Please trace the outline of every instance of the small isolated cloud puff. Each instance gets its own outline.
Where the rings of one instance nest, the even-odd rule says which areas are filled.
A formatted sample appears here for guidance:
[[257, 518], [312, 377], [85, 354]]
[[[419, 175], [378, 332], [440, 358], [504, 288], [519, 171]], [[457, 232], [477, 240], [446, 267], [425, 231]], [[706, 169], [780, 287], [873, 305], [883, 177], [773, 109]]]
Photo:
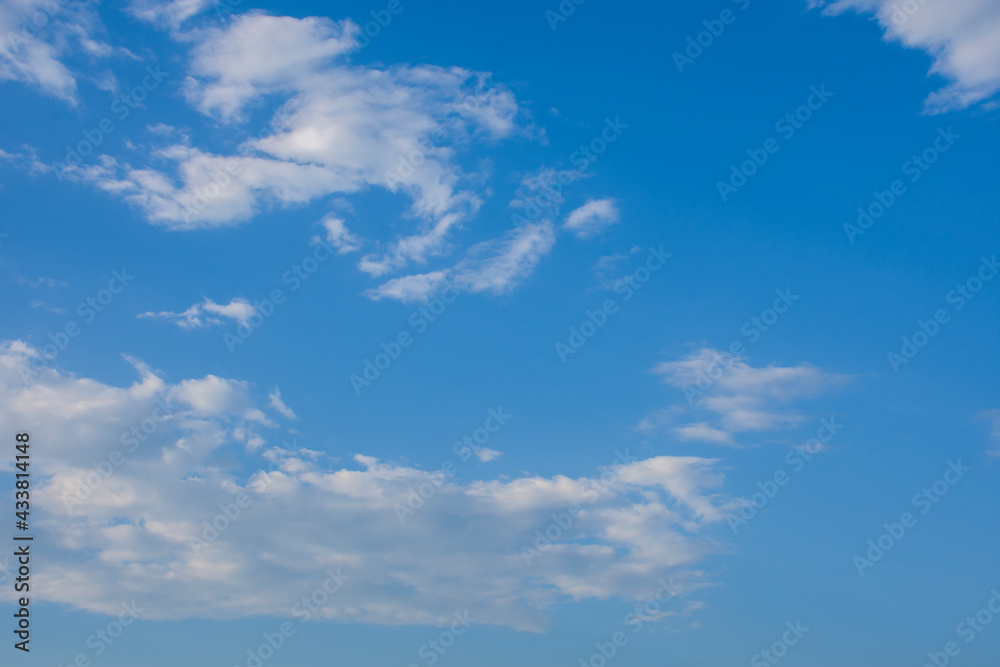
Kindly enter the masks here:
[[565, 220], [563, 227], [580, 238], [590, 238], [600, 233], [610, 226], [620, 222], [620, 214], [615, 199], [605, 198], [590, 201], [571, 212]]
[[502, 452], [485, 447], [480, 447], [474, 451], [477, 458], [482, 462], [490, 462], [499, 458], [502, 454]]
[[838, 14], [846, 10], [873, 13], [885, 31], [885, 38], [929, 53], [935, 59], [931, 71], [952, 81], [951, 85], [930, 94], [925, 101], [925, 109], [929, 114], [961, 109], [988, 99], [1000, 91], [1000, 3], [989, 0], [851, 0], [808, 0], [812, 7], [824, 7], [827, 14]]
[[234, 298], [229, 304], [219, 304], [206, 297], [202, 303], [193, 305], [184, 311], [179, 313], [168, 311], [141, 313], [137, 318], [147, 318], [164, 319], [186, 330], [205, 328], [222, 324], [222, 317], [245, 325], [250, 317], [256, 312], [256, 308], [247, 300], [243, 298]]
[[337, 250], [338, 254], [346, 254], [358, 251], [361, 246], [361, 241], [347, 229], [345, 222], [341, 219], [331, 214], [326, 216], [322, 221], [325, 230], [327, 235], [327, 241]]
[[[269, 420], [248, 383], [211, 376], [169, 384], [135, 359], [138, 380], [125, 388], [43, 367], [32, 377], [32, 362], [40, 353], [20, 341], [0, 344], [0, 424], [28, 431], [46, 446], [34, 454], [47, 475], [37, 480], [35, 526], [49, 548], [45, 574], [32, 593], [40, 600], [101, 613], [116, 613], [124, 589], [146, 610], [149, 620], [293, 615], [292, 606], [338, 568], [349, 578], [342, 590], [318, 607], [312, 618], [393, 625], [447, 624], [455, 610], [467, 610], [478, 622], [537, 632], [544, 628], [552, 605], [613, 595], [636, 601], [648, 599], [661, 578], [697, 579], [703, 559], [724, 549], [717, 539], [734, 500], [724, 494], [717, 459], [662, 456], [639, 461], [627, 452], [608, 455], [609, 467], [584, 477], [526, 475], [520, 478], [464, 481], [438, 473], [433, 494], [407, 515], [415, 490], [428, 482], [427, 471], [357, 455], [344, 467], [324, 467], [317, 453], [293, 446], [264, 448]], [[238, 517], [215, 519], [242, 498]], [[95, 461], [111, 467], [109, 476], [94, 476]], [[243, 457], [233, 458], [232, 443], [246, 445]], [[551, 545], [538, 545], [536, 531], [543, 531]], [[582, 510], [565, 523], [573, 504]]]

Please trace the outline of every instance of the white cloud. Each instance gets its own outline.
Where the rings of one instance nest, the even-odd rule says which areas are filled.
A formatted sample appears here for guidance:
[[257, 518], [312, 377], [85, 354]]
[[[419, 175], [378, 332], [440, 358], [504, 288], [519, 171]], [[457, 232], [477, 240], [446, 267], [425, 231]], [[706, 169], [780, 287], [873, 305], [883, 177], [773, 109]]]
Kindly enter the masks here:
[[280, 389], [276, 388], [269, 394], [269, 405], [287, 418], [293, 420], [297, 420], [298, 418], [294, 411], [285, 404], [281, 397]]
[[186, 21], [222, 0], [132, 0], [128, 8], [129, 13], [141, 20], [158, 25], [164, 25], [172, 29], [176, 30]]
[[[135, 168], [106, 157], [96, 166], [68, 170], [67, 177], [88, 180], [142, 208], [151, 221], [178, 229], [240, 224], [268, 206], [300, 206], [318, 198], [378, 187], [406, 195], [412, 202], [405, 216], [414, 220], [414, 229], [373, 249], [359, 265], [373, 275], [382, 275], [446, 251], [449, 232], [475, 214], [482, 202], [474, 186], [476, 175], [465, 174], [454, 158], [477, 138], [492, 140], [527, 131], [518, 125], [519, 105], [506, 87], [486, 85], [487, 75], [455, 67], [405, 65], [383, 68], [350, 65], [347, 55], [357, 47], [358, 26], [348, 20], [278, 17], [255, 12], [235, 16], [228, 25], [187, 34], [193, 40], [191, 74], [183, 86], [189, 101], [203, 112], [229, 125], [237, 124], [266, 99], [281, 102], [278, 127], [244, 143], [240, 155], [218, 155], [181, 143], [159, 148], [152, 157], [176, 164], [176, 176], [148, 168]], [[356, 249], [359, 240], [352, 235], [344, 248]], [[205, 187], [212, 187], [212, 197], [204, 196]]]
[[581, 238], [589, 238], [598, 234], [610, 226], [616, 224], [620, 221], [620, 214], [615, 200], [610, 198], [604, 198], [590, 201], [574, 210], [566, 217], [564, 228]]
[[[65, 39], [67, 33], [65, 20], [71, 15], [78, 18], [83, 12], [76, 11], [72, 5], [47, 2], [43, 0], [10, 0], [0, 4], [0, 66], [0, 80], [20, 81], [34, 85], [53, 95], [75, 104], [76, 96], [76, 81], [72, 73], [60, 60], [68, 48]], [[31, 18], [37, 14], [46, 19], [41, 28], [36, 28]]]
[[673, 430], [681, 440], [693, 440], [725, 445], [734, 445], [736, 444], [731, 434], [725, 431], [711, 427], [707, 423], [701, 422], [679, 427]]
[[327, 239], [337, 250], [338, 254], [345, 254], [357, 251], [361, 246], [361, 241], [347, 229], [345, 222], [337, 216], [331, 214], [323, 218], [322, 222], [327, 234]]
[[484, 447], [480, 447], [473, 452], [481, 462], [490, 462], [499, 458], [502, 454], [502, 452]]
[[811, 365], [752, 367], [743, 359], [709, 348], [703, 348], [679, 360], [659, 363], [651, 370], [670, 385], [682, 389], [690, 404], [688, 408], [676, 407], [668, 413], [661, 412], [644, 420], [640, 426], [650, 430], [668, 425], [685, 411], [707, 413], [716, 423], [703, 420], [673, 428], [673, 432], [681, 439], [703, 441], [716, 444], [735, 445], [732, 435], [744, 432], [765, 431], [795, 426], [803, 420], [803, 416], [791, 408], [791, 404], [800, 399], [811, 397], [842, 385], [848, 380], [848, 376], [828, 374]]
[[510, 231], [501, 239], [484, 242], [472, 247], [466, 256], [455, 268], [455, 281], [458, 286], [474, 292], [487, 291], [497, 294], [508, 292], [534, 271], [538, 263], [552, 248], [555, 242], [554, 230], [550, 222], [544, 221], [534, 224], [528, 224]]
[[[449, 476], [417, 512], [401, 523], [396, 512], [427, 479], [425, 471], [357, 455], [348, 466], [321, 467], [317, 453], [291, 446], [263, 448], [273, 424], [245, 382], [211, 376], [169, 384], [142, 363], [132, 360], [140, 378], [124, 388], [46, 368], [28, 377], [35, 349], [16, 341], [0, 345], [0, 430], [30, 430], [33, 439], [47, 444], [33, 455], [44, 476], [37, 478], [35, 526], [48, 549], [45, 575], [32, 590], [39, 600], [102, 613], [113, 613], [126, 589], [151, 619], [223, 618], [290, 613], [291, 606], [326, 578], [325, 570], [339, 568], [352, 578], [317, 614], [331, 620], [395, 624], [445, 623], [453, 611], [467, 609], [479, 622], [538, 632], [546, 623], [546, 610], [565, 601], [618, 596], [632, 600], [647, 599], [660, 577], [697, 578], [705, 556], [721, 551], [714, 535], [734, 501], [720, 493], [723, 481], [714, 459], [665, 457], [628, 461], [588, 478], [526, 476], [515, 479], [464, 481]], [[520, 551], [573, 503], [584, 508], [576, 520], [528, 565]], [[215, 540], [193, 549], [191, 541], [242, 492], [251, 499]], [[117, 448], [122, 458], [94, 489], [84, 486], [87, 476]], [[68, 505], [65, 500], [82, 488], [90, 497]], [[234, 460], [232, 445], [242, 445], [247, 453]]]
[[164, 319], [186, 330], [205, 328], [222, 324], [224, 318], [243, 324], [256, 312], [256, 308], [244, 298], [233, 298], [229, 304], [219, 304], [206, 297], [202, 303], [193, 305], [184, 311], [179, 313], [168, 311], [141, 313], [138, 318], [149, 318]]
[[528, 224], [510, 231], [500, 238], [480, 243], [470, 248], [465, 257], [454, 268], [423, 274], [410, 275], [391, 280], [367, 293], [372, 299], [392, 298], [406, 302], [425, 301], [449, 282], [460, 291], [502, 294], [511, 290], [532, 273], [539, 262], [551, 249], [555, 242], [554, 229], [549, 221], [534, 224]]
[[847, 10], [872, 13], [885, 31], [885, 39], [928, 52], [935, 59], [930, 71], [952, 81], [948, 86], [930, 94], [925, 102], [925, 109], [932, 114], [964, 108], [992, 97], [1000, 88], [1000, 4], [992, 0], [810, 0], [810, 6], [824, 6], [826, 13], [837, 14]]

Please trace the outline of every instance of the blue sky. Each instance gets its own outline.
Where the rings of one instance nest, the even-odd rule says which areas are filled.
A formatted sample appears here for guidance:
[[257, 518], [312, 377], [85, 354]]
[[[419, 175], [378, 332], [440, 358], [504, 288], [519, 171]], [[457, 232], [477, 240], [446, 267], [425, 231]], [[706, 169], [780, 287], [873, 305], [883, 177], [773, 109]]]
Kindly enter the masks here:
[[[23, 0], [0, 3], [2, 121], [0, 279], [6, 283], [0, 327], [0, 432], [32, 434], [32, 652], [3, 647], [23, 664], [182, 665], [725, 665], [993, 665], [1000, 640], [997, 516], [1000, 437], [997, 193], [1000, 5], [989, 0], [722, 2], [651, 8], [645, 3], [423, 3], [419, 1], [212, 5], [204, 0], [98, 4]], [[10, 560], [3, 562], [3, 617], [16, 611]], [[13, 443], [2, 483], [13, 499]]]

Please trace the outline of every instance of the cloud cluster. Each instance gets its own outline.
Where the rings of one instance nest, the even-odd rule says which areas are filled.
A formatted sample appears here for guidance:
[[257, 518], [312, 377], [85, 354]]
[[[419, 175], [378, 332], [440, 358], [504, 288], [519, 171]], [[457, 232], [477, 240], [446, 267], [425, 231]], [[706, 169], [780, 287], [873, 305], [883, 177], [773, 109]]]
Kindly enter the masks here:
[[[326, 454], [274, 441], [280, 432], [275, 416], [295, 416], [274, 390], [268, 407], [261, 407], [248, 383], [212, 376], [169, 383], [140, 361], [130, 360], [140, 377], [126, 388], [43, 368], [33, 381], [24, 369], [39, 352], [17, 340], [0, 346], [0, 426], [10, 432], [31, 431], [36, 469], [37, 527], [51, 554], [36, 594], [40, 599], [113, 614], [125, 589], [155, 619], [288, 614], [292, 605], [338, 567], [352, 579], [318, 614], [329, 619], [387, 624], [444, 623], [455, 610], [467, 610], [481, 622], [537, 632], [546, 625], [546, 610], [560, 602], [614, 596], [644, 600], [661, 576], [698, 577], [697, 563], [721, 548], [712, 537], [731, 501], [720, 492], [723, 480], [713, 459], [665, 456], [624, 462], [587, 478], [524, 476], [519, 478], [470, 481], [357, 455], [338, 467]], [[520, 551], [548, 533], [553, 541], [529, 566]], [[574, 522], [554, 535], [549, 527], [574, 504], [582, 508]], [[430, 483], [437, 489], [420, 507], [417, 489]], [[418, 509], [402, 524], [396, 509], [403, 504]], [[239, 494], [247, 494], [237, 517], [233, 516]]]

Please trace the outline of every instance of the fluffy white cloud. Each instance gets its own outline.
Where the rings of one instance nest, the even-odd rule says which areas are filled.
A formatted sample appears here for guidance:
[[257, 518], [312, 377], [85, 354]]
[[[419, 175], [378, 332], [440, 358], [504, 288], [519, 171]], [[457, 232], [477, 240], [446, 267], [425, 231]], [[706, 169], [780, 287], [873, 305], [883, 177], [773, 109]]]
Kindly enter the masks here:
[[243, 324], [256, 312], [256, 308], [244, 298], [234, 298], [227, 304], [219, 304], [206, 297], [202, 303], [193, 305], [184, 311], [179, 313], [168, 311], [141, 313], [138, 318], [149, 318], [164, 319], [184, 329], [189, 330], [208, 327], [222, 324], [224, 318]]
[[[378, 187], [407, 196], [412, 203], [406, 214], [416, 229], [376, 248], [359, 263], [362, 269], [377, 277], [445, 251], [448, 234], [479, 209], [480, 197], [455, 158], [477, 138], [496, 140], [524, 130], [516, 123], [520, 110], [514, 96], [503, 87], [488, 85], [486, 75], [456, 67], [412, 66], [381, 68], [350, 65], [348, 55], [357, 48], [358, 27], [352, 22], [313, 17], [300, 19], [255, 13], [239, 14], [224, 26], [187, 33], [184, 39], [192, 44], [190, 73], [183, 86], [188, 100], [201, 111], [231, 126], [243, 123], [249, 111], [277, 99], [281, 104], [272, 128], [244, 142], [238, 155], [218, 155], [180, 142], [156, 150], [152, 157], [176, 164], [176, 173], [126, 165], [107, 157], [94, 167], [68, 170], [67, 177], [84, 179], [141, 207], [151, 221], [181, 229], [240, 224], [265, 207], [302, 205], [320, 197]], [[356, 249], [359, 239], [350, 235], [344, 248]]]
[[872, 13], [885, 31], [886, 39], [928, 52], [935, 60], [930, 71], [952, 81], [950, 85], [929, 95], [925, 103], [927, 112], [935, 113], [964, 108], [992, 97], [1000, 88], [1000, 4], [992, 0], [810, 0], [811, 6], [822, 6], [827, 13], [836, 14], [849, 10]]
[[752, 367], [741, 358], [709, 348], [703, 348], [679, 360], [659, 363], [651, 370], [670, 385], [682, 389], [690, 405], [656, 413], [642, 421], [638, 429], [649, 431], [667, 427], [686, 411], [709, 414], [717, 424], [703, 420], [672, 428], [673, 433], [682, 440], [697, 440], [717, 444], [736, 445], [733, 435], [744, 432], [787, 428], [799, 424], [804, 418], [790, 406], [797, 400], [817, 395], [844, 384], [849, 377], [825, 373], [812, 365]]
[[[618, 462], [588, 478], [526, 476], [515, 479], [467, 481], [358, 455], [345, 467], [325, 467], [322, 454], [290, 445], [263, 447], [274, 435], [273, 423], [247, 383], [211, 376], [169, 384], [139, 361], [132, 360], [140, 378], [121, 388], [45, 368], [29, 371], [38, 352], [20, 341], [0, 345], [0, 427], [8, 432], [30, 430], [36, 467], [37, 529], [49, 548], [45, 575], [32, 590], [40, 600], [113, 614], [127, 590], [151, 619], [218, 618], [292, 613], [292, 606], [338, 568], [351, 579], [317, 614], [328, 619], [389, 624], [446, 623], [455, 610], [466, 610], [480, 622], [536, 632], [545, 626], [547, 608], [564, 601], [617, 596], [637, 600], [647, 599], [661, 577], [696, 578], [702, 558], [721, 549], [713, 536], [733, 501], [719, 492], [723, 481], [715, 460], [662, 456], [640, 461], [621, 453]], [[574, 503], [582, 507], [577, 519], [559, 529], [552, 515], [563, 517]], [[431, 478], [435, 490], [420, 506], [415, 490]], [[549, 531], [552, 545], [536, 544], [536, 530]], [[247, 496], [237, 518], [233, 510], [241, 493]], [[522, 547], [544, 547], [526, 559]], [[205, 525], [214, 521], [220, 526], [217, 537]]]
[[590, 201], [571, 212], [565, 219], [564, 228], [581, 238], [588, 238], [598, 234], [611, 225], [617, 224], [620, 220], [620, 215], [615, 199], [605, 198]]

